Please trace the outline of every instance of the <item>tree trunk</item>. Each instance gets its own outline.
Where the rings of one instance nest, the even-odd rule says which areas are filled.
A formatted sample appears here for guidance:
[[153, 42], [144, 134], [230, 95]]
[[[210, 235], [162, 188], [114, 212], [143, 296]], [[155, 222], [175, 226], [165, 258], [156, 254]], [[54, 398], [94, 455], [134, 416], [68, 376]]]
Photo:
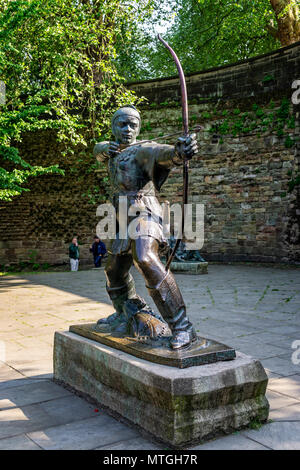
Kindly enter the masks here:
[[300, 10], [298, 5], [294, 1], [288, 0], [269, 0], [275, 13], [278, 28], [276, 30], [272, 25], [268, 28], [271, 34], [277, 37], [280, 41], [282, 46], [286, 46], [294, 43], [300, 40]]

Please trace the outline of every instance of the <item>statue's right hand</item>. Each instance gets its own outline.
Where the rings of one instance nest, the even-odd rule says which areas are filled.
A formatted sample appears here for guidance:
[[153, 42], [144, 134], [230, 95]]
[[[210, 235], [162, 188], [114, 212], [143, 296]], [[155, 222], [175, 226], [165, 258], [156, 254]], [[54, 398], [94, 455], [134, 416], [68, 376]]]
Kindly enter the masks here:
[[119, 153], [120, 153], [120, 144], [116, 142], [109, 142], [108, 152], [110, 156], [114, 157], [115, 156]]

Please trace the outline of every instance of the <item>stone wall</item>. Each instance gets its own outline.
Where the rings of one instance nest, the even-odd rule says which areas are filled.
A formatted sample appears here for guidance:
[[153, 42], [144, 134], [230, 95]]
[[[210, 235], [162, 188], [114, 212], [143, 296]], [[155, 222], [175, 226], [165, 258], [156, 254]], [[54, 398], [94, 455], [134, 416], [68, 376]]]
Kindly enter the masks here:
[[[189, 103], [190, 127], [198, 123], [203, 127], [198, 134], [200, 151], [190, 164], [190, 180], [189, 201], [205, 204], [205, 241], [202, 253], [208, 260], [225, 261], [300, 262], [300, 223], [299, 186], [293, 187], [299, 172], [300, 150], [296, 143], [299, 136], [299, 111], [291, 104], [292, 82], [300, 77], [300, 43], [294, 46], [281, 49], [273, 53], [233, 65], [189, 75], [187, 81]], [[176, 77], [164, 80], [153, 80], [128, 85], [138, 94], [147, 98], [148, 102], [143, 111], [144, 128], [143, 137], [149, 138], [172, 132], [179, 128], [181, 116], [179, 82]], [[174, 169], [163, 187], [162, 196], [172, 202], [180, 202], [182, 195], [182, 169]]]
[[[233, 65], [189, 75], [187, 81], [189, 99], [190, 127], [200, 123], [202, 128], [198, 135], [201, 150], [191, 163], [189, 201], [205, 203], [205, 241], [202, 253], [208, 260], [233, 261], [300, 262], [299, 209], [299, 186], [295, 185], [299, 169], [300, 149], [294, 143], [299, 134], [298, 110], [290, 104], [292, 82], [300, 77], [300, 43], [269, 54]], [[31, 163], [44, 165], [58, 163], [66, 170], [66, 176], [45, 176], [30, 182], [31, 191], [0, 205], [0, 265], [29, 260], [58, 264], [68, 261], [67, 247], [73, 235], [78, 235], [81, 244], [81, 261], [86, 262], [92, 260], [88, 250], [97, 224], [96, 211], [97, 203], [90, 204], [86, 192], [96, 190], [103, 193], [105, 172], [94, 172], [91, 166], [93, 160], [90, 149], [78, 149], [70, 160], [63, 158], [53, 133], [25, 135], [19, 151]], [[180, 130], [181, 124], [180, 91], [177, 78], [127, 84], [139, 94], [147, 97], [148, 101], [142, 108], [143, 125], [141, 138], [151, 138]], [[161, 190], [161, 199], [173, 202], [182, 201], [182, 169], [175, 168]]]
[[29, 163], [45, 166], [58, 163], [65, 171], [65, 176], [55, 175], [44, 176], [30, 180], [30, 192], [24, 192], [21, 196], [14, 198], [12, 202], [0, 203], [0, 264], [14, 264], [20, 262], [59, 264], [68, 262], [68, 247], [73, 236], [78, 236], [80, 246], [81, 262], [85, 263], [92, 260], [89, 250], [89, 246], [93, 241], [96, 226], [95, 205], [89, 203], [89, 199], [86, 195], [89, 189], [99, 184], [98, 178], [91, 166], [94, 162], [91, 149], [77, 149], [73, 157], [66, 158], [61, 155], [62, 147], [58, 144], [54, 132], [44, 132], [25, 135], [19, 149], [21, 153]]
[[[223, 135], [213, 134], [208, 130], [215, 124], [211, 118], [204, 120], [202, 116], [210, 113], [211, 107], [199, 104], [190, 106], [190, 113], [197, 116], [197, 121], [204, 127], [198, 134], [200, 152], [190, 163], [189, 180], [189, 202], [205, 204], [205, 241], [202, 253], [207, 260], [246, 261], [277, 261], [292, 262], [300, 259], [299, 220], [297, 189], [289, 191], [293, 175], [297, 174], [298, 162], [295, 146], [287, 148], [285, 144], [287, 137], [294, 138], [295, 129], [287, 129], [282, 137], [277, 136], [277, 132], [269, 129], [260, 133], [256, 131], [236, 136], [228, 134]], [[159, 135], [163, 129], [170, 133], [177, 128], [181, 110], [176, 107], [158, 110], [144, 110], [143, 117], [153, 127], [152, 134]], [[167, 199], [172, 203], [182, 201], [182, 168], [175, 168], [171, 173], [161, 192], [161, 200]], [[279, 101], [272, 112], [276, 114], [280, 106]], [[222, 118], [214, 121], [224, 122]], [[147, 133], [144, 137], [153, 137]], [[260, 107], [267, 114], [268, 110]]]
[[[290, 94], [290, 87], [293, 80], [299, 79], [300, 59], [300, 41], [294, 45], [279, 49], [274, 52], [255, 57], [238, 63], [186, 75], [186, 79], [189, 101], [196, 100], [202, 102], [231, 100], [251, 98], [258, 102], [261, 98], [264, 102], [267, 97], [272, 98], [286, 94]], [[158, 103], [180, 100], [179, 77], [171, 77], [166, 79], [154, 79], [142, 82], [133, 82], [127, 85], [132, 89], [139, 95], [144, 96], [152, 103]]]

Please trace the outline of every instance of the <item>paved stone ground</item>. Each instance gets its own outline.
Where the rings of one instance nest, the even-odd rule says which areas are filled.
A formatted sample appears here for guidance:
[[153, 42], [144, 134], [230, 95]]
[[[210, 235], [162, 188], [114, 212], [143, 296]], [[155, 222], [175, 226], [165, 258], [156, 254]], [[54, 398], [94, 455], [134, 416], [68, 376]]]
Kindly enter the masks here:
[[[119, 422], [102, 410], [96, 410], [94, 406], [52, 382], [52, 357], [53, 335], [56, 330], [67, 330], [70, 324], [93, 321], [112, 312], [105, 291], [104, 273], [102, 269], [87, 271], [13, 275], [0, 278], [0, 449], [164, 449], [165, 447], [127, 425]], [[292, 354], [300, 360], [300, 270], [269, 267], [209, 265], [209, 275], [177, 275], [191, 317], [199, 333], [225, 342], [245, 353], [260, 359], [269, 375], [268, 397], [271, 407], [270, 422], [257, 430], [247, 430], [203, 444], [194, 449], [300, 449], [300, 364], [293, 364]], [[141, 295], [146, 295], [142, 279], [133, 271]], [[299, 353], [291, 345], [297, 340]]]

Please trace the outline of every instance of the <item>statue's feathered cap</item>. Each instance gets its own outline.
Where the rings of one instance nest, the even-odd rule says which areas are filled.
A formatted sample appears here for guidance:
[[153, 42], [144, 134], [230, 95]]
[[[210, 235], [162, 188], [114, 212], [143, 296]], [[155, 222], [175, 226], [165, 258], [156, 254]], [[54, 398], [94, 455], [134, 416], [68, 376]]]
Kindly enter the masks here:
[[117, 110], [114, 114], [112, 118], [112, 125], [113, 125], [115, 120], [120, 116], [125, 114], [136, 118], [138, 119], [140, 124], [141, 124], [141, 119], [140, 114], [136, 108], [132, 105], [125, 105]]

